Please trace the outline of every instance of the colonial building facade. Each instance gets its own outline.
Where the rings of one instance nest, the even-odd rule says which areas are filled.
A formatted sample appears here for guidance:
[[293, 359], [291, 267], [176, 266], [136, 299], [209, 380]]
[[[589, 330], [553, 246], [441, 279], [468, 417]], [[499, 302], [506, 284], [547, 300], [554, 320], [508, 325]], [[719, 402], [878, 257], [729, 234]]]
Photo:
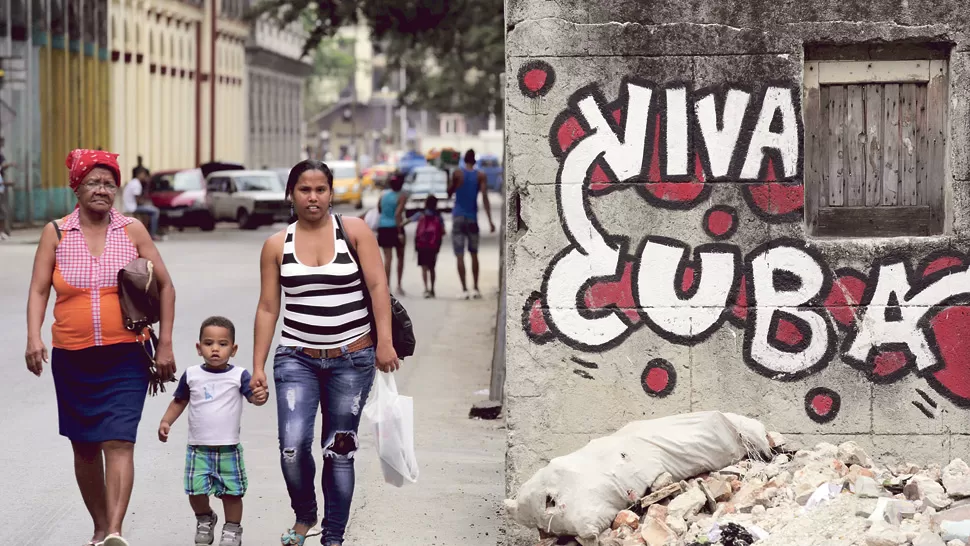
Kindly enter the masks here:
[[154, 169], [186, 168], [211, 160], [245, 162], [245, 116], [241, 115], [245, 101], [245, 43], [249, 28], [243, 21], [244, 5], [236, 0], [112, 0], [110, 15], [112, 54], [112, 149], [119, 153], [123, 167], [134, 167], [140, 157], [143, 164]]
[[300, 160], [304, 139], [304, 81], [313, 70], [309, 55], [303, 59], [301, 55], [306, 36], [296, 24], [282, 30], [273, 22], [263, 19], [253, 23], [246, 45], [248, 96], [248, 137], [247, 164], [256, 167], [288, 167]]

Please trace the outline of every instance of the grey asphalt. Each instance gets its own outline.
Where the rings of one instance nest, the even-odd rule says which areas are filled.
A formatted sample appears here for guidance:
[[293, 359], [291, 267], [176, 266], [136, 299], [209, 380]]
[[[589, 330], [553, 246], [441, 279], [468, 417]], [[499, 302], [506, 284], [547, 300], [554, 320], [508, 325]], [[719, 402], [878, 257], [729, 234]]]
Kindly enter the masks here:
[[[357, 459], [357, 487], [346, 541], [347, 546], [416, 545], [496, 545], [504, 480], [505, 431], [501, 421], [468, 420], [468, 410], [474, 402], [487, 399], [497, 293], [498, 237], [484, 228], [481, 252], [483, 301], [460, 301], [455, 261], [447, 240], [438, 263], [438, 299], [425, 301], [413, 247], [408, 251], [404, 303], [414, 321], [419, 344], [416, 356], [407, 359], [396, 377], [401, 393], [414, 397], [417, 453], [421, 473], [418, 483], [399, 488], [384, 484], [369, 425], [364, 421]], [[74, 482], [71, 450], [67, 440], [58, 435], [56, 399], [49, 369], [38, 379], [27, 371], [24, 363], [26, 295], [38, 230], [24, 230], [0, 244], [0, 362], [6, 378], [0, 407], [0, 544], [80, 545], [90, 536], [91, 524]], [[258, 256], [263, 241], [273, 232], [272, 226], [249, 232], [224, 224], [211, 234], [188, 229], [159, 244], [163, 258], [172, 272], [177, 290], [175, 340], [178, 369], [200, 363], [194, 347], [199, 323], [209, 315], [222, 314], [236, 322], [240, 349], [234, 363], [250, 368], [252, 323], [258, 294]], [[185, 415], [175, 426], [168, 444], [157, 441], [157, 424], [169, 401], [170, 392], [147, 400], [136, 449], [136, 483], [126, 523], [126, 535], [134, 546], [193, 545], [194, 519], [182, 489], [187, 424]], [[275, 397], [264, 407], [245, 407], [242, 437], [250, 487], [245, 499], [244, 544], [271, 546], [294, 521], [279, 466]], [[50, 311], [44, 327], [44, 340], [50, 344]], [[322, 509], [318, 464], [318, 498]], [[314, 454], [321, 455], [318, 437]]]

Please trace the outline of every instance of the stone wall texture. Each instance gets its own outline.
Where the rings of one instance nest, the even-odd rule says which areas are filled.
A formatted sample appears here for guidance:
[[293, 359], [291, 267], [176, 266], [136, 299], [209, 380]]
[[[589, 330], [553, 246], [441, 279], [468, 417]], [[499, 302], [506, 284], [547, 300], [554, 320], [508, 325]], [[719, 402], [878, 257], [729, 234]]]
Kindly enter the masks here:
[[[930, 462], [968, 455], [970, 435], [970, 4], [962, 0], [507, 0], [507, 293], [508, 297], [506, 410], [508, 427], [507, 495], [547, 462], [629, 422], [683, 412], [717, 409], [755, 417], [799, 442], [855, 440], [877, 458]], [[884, 53], [907, 41], [946, 44], [949, 76], [944, 235], [928, 237], [818, 238], [807, 235], [804, 218], [802, 88], [806, 46], [866, 44]], [[528, 544], [536, 534], [509, 524], [506, 544]]]

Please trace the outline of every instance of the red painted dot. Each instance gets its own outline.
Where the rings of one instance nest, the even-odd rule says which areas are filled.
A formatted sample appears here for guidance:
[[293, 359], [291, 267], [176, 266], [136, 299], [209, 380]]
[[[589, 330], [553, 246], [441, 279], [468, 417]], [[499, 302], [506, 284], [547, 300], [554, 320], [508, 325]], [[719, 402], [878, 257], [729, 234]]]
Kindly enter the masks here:
[[834, 402], [830, 395], [824, 394], [818, 394], [811, 400], [811, 406], [818, 416], [826, 416], [832, 409]]
[[547, 74], [544, 70], [538, 69], [531, 69], [523, 76], [523, 83], [527, 89], [533, 92], [537, 92], [539, 90], [545, 85], [547, 78]]
[[667, 387], [669, 380], [669, 375], [667, 371], [660, 367], [654, 367], [647, 372], [646, 385], [649, 390], [656, 393], [663, 391]]
[[708, 222], [707, 227], [710, 233], [716, 236], [722, 236], [729, 232], [734, 225], [734, 217], [729, 213], [723, 210], [713, 210], [706, 221]]

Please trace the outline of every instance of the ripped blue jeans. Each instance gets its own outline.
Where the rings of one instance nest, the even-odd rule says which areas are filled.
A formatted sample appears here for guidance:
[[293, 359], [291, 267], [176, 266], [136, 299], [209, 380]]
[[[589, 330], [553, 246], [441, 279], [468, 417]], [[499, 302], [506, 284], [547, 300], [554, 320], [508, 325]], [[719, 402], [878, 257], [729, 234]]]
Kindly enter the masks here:
[[322, 410], [322, 433], [323, 461], [322, 484], [324, 500], [323, 544], [342, 543], [350, 512], [355, 483], [354, 457], [359, 444], [357, 436], [361, 413], [370, 391], [375, 374], [375, 351], [373, 346], [334, 358], [314, 358], [293, 347], [279, 346], [275, 352], [273, 371], [276, 390], [281, 467], [297, 522], [308, 525], [316, 523], [318, 515], [314, 479], [316, 467], [312, 451], [317, 408]]

